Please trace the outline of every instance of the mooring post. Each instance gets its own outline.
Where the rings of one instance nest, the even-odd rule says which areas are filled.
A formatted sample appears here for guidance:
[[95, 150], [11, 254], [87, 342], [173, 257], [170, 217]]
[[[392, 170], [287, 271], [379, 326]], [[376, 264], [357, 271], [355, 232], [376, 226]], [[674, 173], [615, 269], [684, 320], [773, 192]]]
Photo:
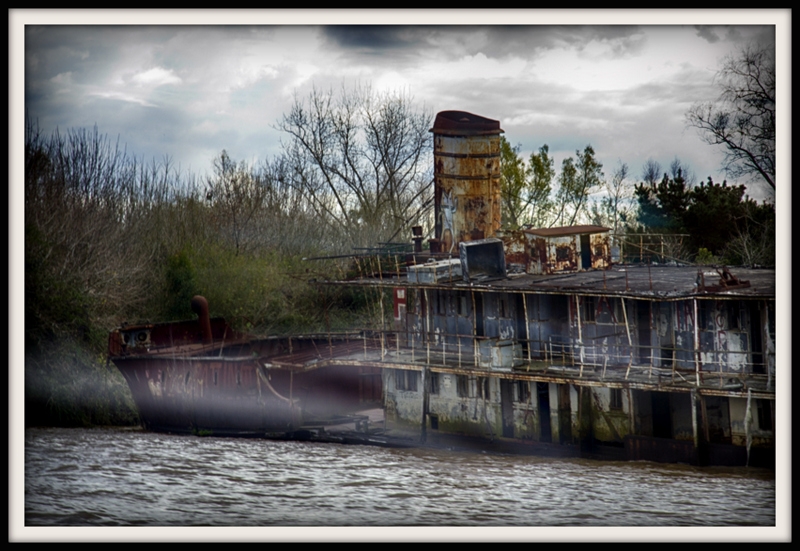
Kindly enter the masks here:
[[697, 401], [696, 390], [693, 388], [690, 392], [691, 401], [691, 405], [693, 436], [694, 450], [697, 462], [699, 463], [699, 439], [697, 407]]
[[695, 364], [696, 386], [698, 389], [700, 386], [700, 368], [701, 358], [700, 345], [699, 328], [698, 305], [697, 299], [693, 298], [693, 310], [694, 316], [693, 325], [694, 332], [693, 330], [695, 357]]
[[424, 296], [426, 305], [426, 360], [429, 365], [430, 363], [430, 343], [431, 337], [430, 330], [431, 332], [430, 321], [430, 304], [427, 289], [422, 292], [424, 292]]
[[527, 297], [530, 295], [522, 294], [524, 316], [525, 322], [526, 335], [527, 347], [527, 351], [528, 369], [530, 369], [531, 359], [531, 348], [530, 327], [528, 311], [528, 302]]
[[421, 373], [422, 375], [423, 397], [421, 427], [421, 437], [420, 439], [422, 443], [426, 442], [427, 434], [427, 420], [429, 405], [429, 384], [430, 372], [428, 366], [424, 366]]
[[579, 396], [579, 425], [580, 448], [581, 454], [591, 451], [592, 447], [593, 430], [592, 409], [592, 394], [590, 388], [581, 386]]

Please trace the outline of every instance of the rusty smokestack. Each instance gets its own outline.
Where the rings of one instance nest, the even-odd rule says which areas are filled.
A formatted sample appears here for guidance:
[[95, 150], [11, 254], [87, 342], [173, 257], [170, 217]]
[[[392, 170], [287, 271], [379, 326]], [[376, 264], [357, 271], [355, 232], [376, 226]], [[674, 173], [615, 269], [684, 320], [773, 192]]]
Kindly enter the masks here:
[[191, 300], [191, 308], [198, 316], [198, 320], [201, 330], [204, 344], [210, 344], [213, 342], [208, 303], [206, 299], [202, 296], [196, 295]]
[[438, 113], [431, 131], [434, 135], [434, 182], [435, 238], [440, 242], [442, 252], [457, 253], [459, 242], [494, 237], [501, 224], [500, 151], [500, 134], [504, 132], [500, 127], [499, 121], [462, 111], [443, 111]]

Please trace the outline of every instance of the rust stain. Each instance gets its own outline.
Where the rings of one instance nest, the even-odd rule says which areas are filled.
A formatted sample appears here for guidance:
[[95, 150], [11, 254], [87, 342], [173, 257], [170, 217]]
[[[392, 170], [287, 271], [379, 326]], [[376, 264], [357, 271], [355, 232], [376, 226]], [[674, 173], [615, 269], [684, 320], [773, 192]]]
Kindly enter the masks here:
[[434, 125], [434, 162], [435, 208], [437, 219], [437, 237], [441, 242], [441, 250], [451, 254], [458, 251], [458, 243], [493, 237], [500, 228], [501, 219], [500, 170], [500, 129], [498, 121], [459, 111], [439, 112]]

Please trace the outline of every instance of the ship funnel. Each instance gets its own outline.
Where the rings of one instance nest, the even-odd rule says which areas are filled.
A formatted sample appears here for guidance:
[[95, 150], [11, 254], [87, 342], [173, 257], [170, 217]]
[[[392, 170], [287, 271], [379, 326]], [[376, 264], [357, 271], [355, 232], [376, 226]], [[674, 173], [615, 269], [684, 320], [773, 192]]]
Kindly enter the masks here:
[[437, 114], [431, 131], [434, 135], [434, 179], [435, 237], [442, 252], [455, 253], [459, 252], [459, 243], [494, 237], [501, 225], [500, 144], [500, 134], [504, 132], [500, 127], [499, 121], [462, 111], [442, 111]]
[[196, 295], [191, 300], [191, 310], [197, 314], [202, 333], [203, 343], [208, 344], [212, 343], [212, 335], [208, 303], [206, 299], [202, 296]]

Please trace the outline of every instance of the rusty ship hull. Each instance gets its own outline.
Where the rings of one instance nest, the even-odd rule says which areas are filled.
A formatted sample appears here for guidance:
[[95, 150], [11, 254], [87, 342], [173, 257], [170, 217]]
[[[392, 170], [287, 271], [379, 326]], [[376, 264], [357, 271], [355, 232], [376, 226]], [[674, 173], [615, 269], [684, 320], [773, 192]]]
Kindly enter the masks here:
[[[379, 371], [373, 376], [358, 367], [318, 362], [318, 350], [327, 348], [330, 340], [312, 336], [255, 338], [235, 332], [221, 318], [209, 319], [206, 301], [196, 296], [198, 320], [124, 326], [112, 332], [109, 338], [109, 358], [125, 378], [137, 407], [143, 428], [159, 432], [246, 437], [292, 437], [310, 424], [321, 425], [378, 402], [381, 395]], [[283, 360], [287, 355], [302, 361], [287, 362]], [[347, 346], [346, 339], [339, 346]]]

